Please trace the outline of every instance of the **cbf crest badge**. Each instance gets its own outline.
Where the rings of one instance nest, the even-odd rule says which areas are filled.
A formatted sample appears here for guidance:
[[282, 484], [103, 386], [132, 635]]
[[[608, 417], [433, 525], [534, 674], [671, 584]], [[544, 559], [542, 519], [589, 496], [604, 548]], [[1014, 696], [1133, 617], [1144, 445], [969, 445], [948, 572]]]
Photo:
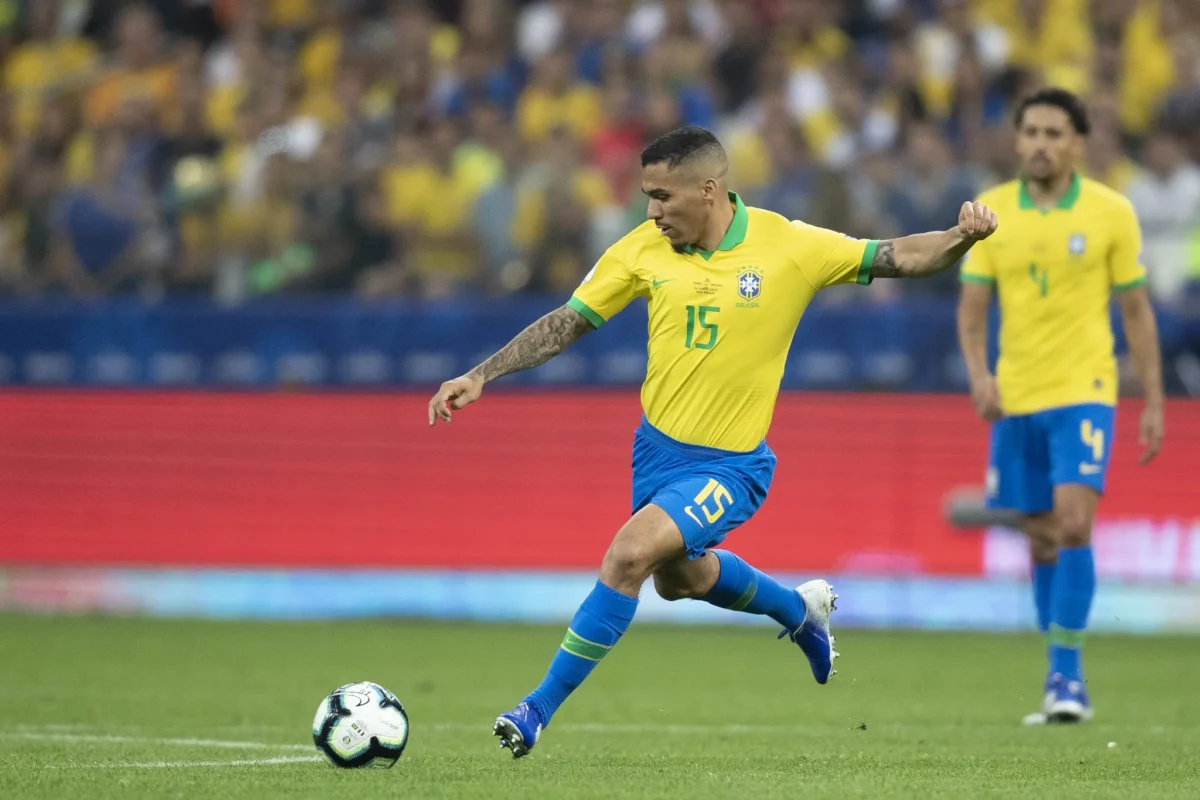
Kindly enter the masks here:
[[760, 272], [753, 267], [746, 267], [737, 276], [738, 293], [741, 298], [746, 301], [751, 302], [757, 301], [761, 295], [762, 287], [762, 276]]
[[1084, 254], [1086, 249], [1086, 237], [1082, 234], [1072, 234], [1069, 239], [1069, 253], [1073, 256], [1080, 256]]

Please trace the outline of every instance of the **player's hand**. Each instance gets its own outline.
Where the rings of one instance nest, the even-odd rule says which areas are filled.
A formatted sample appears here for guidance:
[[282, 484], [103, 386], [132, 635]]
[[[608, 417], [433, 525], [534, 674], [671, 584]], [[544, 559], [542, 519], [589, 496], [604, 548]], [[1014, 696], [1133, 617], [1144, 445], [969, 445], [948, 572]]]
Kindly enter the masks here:
[[1163, 406], [1147, 405], [1143, 411], [1140, 420], [1140, 436], [1139, 440], [1143, 450], [1139, 463], [1143, 465], [1150, 463], [1160, 451], [1163, 441], [1165, 432], [1165, 420]]
[[961, 207], [958, 222], [958, 227], [962, 234], [970, 241], [980, 241], [989, 237], [995, 232], [998, 226], [998, 219], [996, 213], [987, 206], [977, 202], [967, 202]]
[[997, 384], [994, 376], [989, 374], [986, 378], [971, 383], [971, 397], [975, 410], [982, 420], [989, 423], [994, 422], [1003, 416]]
[[438, 418], [447, 423], [451, 423], [451, 410], [458, 410], [479, 399], [485, 382], [480, 378], [465, 375], [443, 383], [429, 403], [428, 410], [429, 425], [434, 426]]

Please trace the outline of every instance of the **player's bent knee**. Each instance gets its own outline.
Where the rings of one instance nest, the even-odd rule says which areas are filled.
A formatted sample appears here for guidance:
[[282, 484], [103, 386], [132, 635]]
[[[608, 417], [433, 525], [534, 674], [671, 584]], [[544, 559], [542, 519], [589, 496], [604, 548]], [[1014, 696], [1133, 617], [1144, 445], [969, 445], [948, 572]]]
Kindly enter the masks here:
[[695, 595], [689, 586], [667, 578], [656, 572], [653, 577], [656, 592], [663, 600], [670, 601], [693, 598]]
[[707, 556], [696, 559], [689, 558], [685, 555], [667, 562], [660, 566], [653, 575], [655, 589], [659, 596], [668, 601], [703, 598], [709, 593], [719, 577], [719, 563], [715, 557]]
[[1092, 522], [1089, 515], [1082, 513], [1064, 513], [1060, 518], [1058, 526], [1059, 542], [1060, 547], [1081, 547], [1090, 544], [1091, 538]]
[[661, 565], [685, 555], [683, 540], [676, 525], [664, 511], [654, 506], [646, 506], [621, 528], [612, 542], [601, 566], [601, 578], [606, 584], [619, 591], [635, 593], [641, 586]]
[[682, 538], [665, 512], [655, 509], [669, 525], [664, 526], [653, 512], [645, 516], [640, 513], [620, 530], [608, 549], [601, 566], [601, 578], [606, 584], [619, 591], [634, 592], [666, 561], [678, 556], [682, 549]]
[[653, 561], [652, 551], [645, 542], [633, 537], [618, 535], [608, 549], [601, 566], [601, 577], [610, 585], [620, 590], [634, 583], [638, 586], [653, 572]]
[[1053, 515], [1046, 514], [1026, 517], [1022, 525], [1022, 531], [1029, 538], [1031, 558], [1038, 563], [1051, 563], [1055, 560], [1059, 543], [1055, 528]]
[[1074, 485], [1065, 485], [1056, 488], [1054, 518], [1059, 547], [1082, 547], [1090, 544], [1094, 516], [1099, 494], [1089, 487]]
[[1047, 538], [1037, 538], [1030, 536], [1030, 553], [1033, 561], [1040, 564], [1053, 563], [1057, 557], [1057, 544], [1053, 539]]

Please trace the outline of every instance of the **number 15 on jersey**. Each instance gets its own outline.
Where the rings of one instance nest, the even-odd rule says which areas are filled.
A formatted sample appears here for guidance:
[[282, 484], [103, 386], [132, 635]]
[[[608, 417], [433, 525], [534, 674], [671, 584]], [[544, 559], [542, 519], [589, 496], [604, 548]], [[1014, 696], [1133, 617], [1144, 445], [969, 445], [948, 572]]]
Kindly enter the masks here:
[[719, 312], [721, 308], [712, 306], [700, 306], [686, 305], [687, 317], [685, 347], [706, 350], [712, 349], [716, 344], [718, 333], [718, 326], [716, 322], [710, 321], [710, 317]]

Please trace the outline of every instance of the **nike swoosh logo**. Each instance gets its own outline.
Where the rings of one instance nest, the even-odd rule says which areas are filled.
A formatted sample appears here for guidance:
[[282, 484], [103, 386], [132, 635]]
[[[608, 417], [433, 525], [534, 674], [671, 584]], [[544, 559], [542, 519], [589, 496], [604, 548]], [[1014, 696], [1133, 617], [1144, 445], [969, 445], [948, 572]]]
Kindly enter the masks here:
[[686, 514], [690, 517], [699, 525], [703, 528], [703, 523], [699, 519], [693, 512], [693, 507], [689, 505], [684, 510]]
[[1080, 463], [1079, 470], [1082, 475], [1094, 475], [1099, 474], [1102, 470], [1102, 466], [1092, 464]]
[[673, 282], [671, 281], [677, 280], [673, 278], [671, 279], [660, 280], [656, 279], [652, 279], [652, 287], [656, 288], [666, 283]]

